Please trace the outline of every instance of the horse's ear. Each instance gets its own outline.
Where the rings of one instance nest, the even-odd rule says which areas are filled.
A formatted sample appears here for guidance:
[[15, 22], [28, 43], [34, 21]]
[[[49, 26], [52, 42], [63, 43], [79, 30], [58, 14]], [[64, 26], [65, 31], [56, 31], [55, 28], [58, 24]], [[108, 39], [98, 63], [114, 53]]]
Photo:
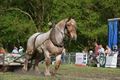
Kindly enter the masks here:
[[56, 23], [52, 21], [53, 22], [49, 22], [49, 24], [48, 22], [49, 28], [54, 28], [56, 24]]
[[73, 18], [70, 16], [67, 21], [67, 22], [71, 20]]

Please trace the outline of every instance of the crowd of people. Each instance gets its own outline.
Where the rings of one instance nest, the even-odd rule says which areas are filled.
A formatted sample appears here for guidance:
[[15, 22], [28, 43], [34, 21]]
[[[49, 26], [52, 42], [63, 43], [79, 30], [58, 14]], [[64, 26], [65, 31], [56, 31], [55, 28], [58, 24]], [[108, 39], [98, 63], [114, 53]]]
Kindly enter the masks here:
[[105, 48], [101, 45], [103, 44], [99, 44], [95, 42], [95, 55], [97, 56], [101, 54], [102, 53], [106, 55], [104, 56], [108, 56], [112, 55], [113, 50], [114, 51], [118, 51], [118, 49], [117, 45], [113, 45], [112, 49], [107, 45], [106, 44]]
[[12, 51], [13, 54], [19, 54], [17, 53], [22, 54], [23, 54], [23, 52], [24, 48], [21, 46], [20, 45], [19, 50], [15, 45], [14, 48]]
[[[11, 53], [14, 54], [21, 54], [22, 56], [24, 49], [22, 46], [21, 47], [20, 45], [18, 49], [15, 45]], [[8, 52], [2, 47], [0, 47], [0, 54], [3, 54]]]
[[106, 57], [114, 55], [114, 54], [119, 52], [118, 51], [117, 45], [114, 45], [112, 48], [112, 50], [107, 44], [104, 48], [102, 44], [98, 44], [96, 41], [94, 44], [95, 46], [94, 51], [90, 50], [89, 53], [91, 55], [90, 58], [92, 56], [94, 59], [97, 65], [97, 67], [101, 66], [99, 64], [99, 60], [101, 55], [105, 55], [103, 56]]

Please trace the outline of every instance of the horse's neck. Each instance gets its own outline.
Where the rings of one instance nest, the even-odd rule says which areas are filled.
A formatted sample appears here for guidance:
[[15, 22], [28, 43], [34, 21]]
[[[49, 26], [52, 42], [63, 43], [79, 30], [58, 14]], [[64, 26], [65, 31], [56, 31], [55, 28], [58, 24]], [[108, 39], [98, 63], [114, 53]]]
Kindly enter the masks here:
[[58, 27], [56, 27], [55, 30], [55, 38], [58, 43], [62, 43], [65, 36], [64, 33], [64, 29], [65, 28], [61, 29]]
[[[63, 42], [64, 36], [65, 38], [64, 31], [64, 24], [62, 25], [56, 25], [52, 30], [50, 36], [50, 38], [54, 45], [59, 46], [63, 46], [64, 43]], [[61, 28], [59, 27], [62, 26]]]

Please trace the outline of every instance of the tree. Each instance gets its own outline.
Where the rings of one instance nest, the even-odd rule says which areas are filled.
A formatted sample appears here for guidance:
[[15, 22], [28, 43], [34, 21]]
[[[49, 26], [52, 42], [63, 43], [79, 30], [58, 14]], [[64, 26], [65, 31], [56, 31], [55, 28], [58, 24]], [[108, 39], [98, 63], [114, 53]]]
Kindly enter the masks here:
[[[2, 12], [4, 8], [4, 10], [11, 8], [17, 8], [23, 11], [23, 15], [25, 11], [27, 13], [32, 17], [33, 21], [30, 23], [32, 23], [35, 25], [33, 26], [37, 28], [37, 31], [41, 31], [43, 32], [48, 31], [49, 28], [47, 24], [48, 24], [49, 21], [56, 22], [56, 23], [61, 20], [65, 18], [67, 18], [71, 16], [74, 17], [77, 23], [77, 26], [78, 38], [76, 42], [70, 42], [65, 45], [67, 46], [66, 48], [70, 51], [80, 51], [85, 47], [89, 47], [94, 46], [91, 44], [95, 41], [99, 41], [101, 44], [106, 45], [107, 43], [107, 19], [111, 18], [118, 17], [120, 16], [120, 8], [119, 3], [120, 5], [120, 0], [2, 0], [4, 1], [0, 1], [0, 12]], [[13, 15], [17, 14], [21, 14], [21, 11], [17, 12], [19, 13], [11, 13], [11, 15], [8, 15], [6, 19], [3, 18], [3, 16], [4, 15], [0, 16], [0, 20], [2, 17], [4, 20], [0, 21], [0, 25], [2, 21], [2, 25], [6, 25], [6, 24], [10, 23], [8, 19], [7, 18]], [[23, 16], [20, 18], [25, 19], [21, 21], [21, 24], [25, 20], [29, 22], [28, 18], [24, 18]], [[4, 21], [5, 20], [6, 23], [4, 23]], [[5, 39], [5, 38], [6, 37], [2, 38]], [[6, 39], [8, 39], [7, 36]], [[21, 25], [20, 23], [19, 25]], [[22, 28], [24, 28], [23, 26]], [[25, 35], [24, 37], [26, 37]]]
[[18, 45], [26, 46], [25, 44], [30, 35], [34, 33], [35, 32], [36, 32], [35, 26], [33, 22], [28, 16], [24, 14], [19, 11], [13, 10], [7, 10], [9, 11], [5, 11], [1, 13], [0, 18], [0, 29], [2, 34], [0, 34], [0, 38], [1, 42], [4, 46], [5, 47], [10, 49], [15, 45], [20, 46]]
[[52, 1], [53, 2], [52, 0], [25, 0], [26, 2], [26, 7], [23, 9], [27, 12], [30, 13], [30, 14], [32, 17], [39, 32], [40, 31], [44, 31], [44, 27], [45, 28], [44, 26], [48, 26], [46, 25], [50, 20], [50, 15], [49, 15], [51, 12]]

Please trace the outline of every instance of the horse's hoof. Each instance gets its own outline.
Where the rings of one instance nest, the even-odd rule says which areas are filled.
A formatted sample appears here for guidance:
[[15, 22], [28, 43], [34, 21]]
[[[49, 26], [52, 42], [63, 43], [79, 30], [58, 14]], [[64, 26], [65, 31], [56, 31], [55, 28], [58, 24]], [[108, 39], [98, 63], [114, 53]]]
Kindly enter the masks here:
[[27, 69], [26, 68], [22, 68], [23, 73], [24, 72], [27, 72]]
[[44, 75], [46, 76], [50, 76], [52, 75], [48, 72], [45, 72]]
[[35, 69], [35, 73], [40, 74], [42, 73], [40, 71], [36, 71]]
[[51, 72], [51, 75], [54, 76], [55, 76], [56, 73], [55, 72]]
[[35, 71], [35, 72], [39, 74], [40, 74], [40, 72], [38, 68], [37, 68], [33, 70]]

